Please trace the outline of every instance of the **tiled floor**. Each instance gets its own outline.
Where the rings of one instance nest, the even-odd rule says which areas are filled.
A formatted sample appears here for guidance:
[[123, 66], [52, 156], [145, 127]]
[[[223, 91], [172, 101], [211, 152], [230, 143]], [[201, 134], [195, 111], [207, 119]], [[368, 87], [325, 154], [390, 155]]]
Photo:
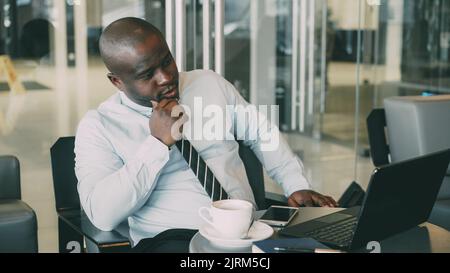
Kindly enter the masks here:
[[[21, 63], [17, 64], [18, 69], [23, 80], [33, 80], [50, 87], [50, 90], [30, 91], [22, 95], [10, 95], [6, 92], [0, 92], [0, 108], [6, 120], [6, 128], [0, 128], [0, 154], [12, 154], [17, 156], [21, 161], [22, 187], [22, 199], [35, 209], [38, 218], [39, 236], [39, 252], [57, 252], [57, 219], [55, 211], [54, 195], [52, 181], [49, 150], [58, 137], [74, 135], [79, 120], [88, 109], [94, 108], [102, 101], [115, 92], [105, 76], [106, 71], [98, 61], [93, 61], [90, 65], [88, 73], [78, 73], [73, 69], [65, 70], [51, 67], [33, 65]], [[306, 175], [316, 190], [332, 196], [337, 199], [355, 177], [355, 153], [352, 148], [295, 134], [288, 134], [286, 138], [294, 151], [302, 151]], [[358, 182], [366, 188], [372, 167], [369, 158], [358, 158], [357, 171]], [[280, 188], [267, 178], [267, 190], [275, 192], [281, 192]], [[352, 73], [351, 68], [347, 73]]]

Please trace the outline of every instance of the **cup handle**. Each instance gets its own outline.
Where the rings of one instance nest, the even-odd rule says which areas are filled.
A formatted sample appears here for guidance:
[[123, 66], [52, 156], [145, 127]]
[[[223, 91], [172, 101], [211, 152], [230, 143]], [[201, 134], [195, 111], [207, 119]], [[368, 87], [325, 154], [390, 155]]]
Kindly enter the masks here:
[[214, 226], [213, 222], [209, 219], [211, 219], [210, 212], [210, 208], [205, 207], [201, 207], [198, 212], [199, 212], [199, 216], [206, 222], [212, 226]]

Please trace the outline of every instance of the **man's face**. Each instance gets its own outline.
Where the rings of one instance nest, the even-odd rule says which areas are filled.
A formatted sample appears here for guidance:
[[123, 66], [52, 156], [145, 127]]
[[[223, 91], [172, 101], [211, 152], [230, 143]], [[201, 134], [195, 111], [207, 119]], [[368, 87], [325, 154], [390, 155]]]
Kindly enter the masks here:
[[151, 106], [151, 100], [158, 102], [164, 98], [172, 98], [179, 99], [178, 83], [179, 75], [177, 67], [169, 50], [166, 43], [157, 34], [149, 35], [142, 43], [137, 43], [134, 47], [123, 51], [117, 56], [123, 64], [120, 75], [110, 74], [108, 76], [112, 83], [122, 91], [126, 93], [128, 97], [138, 104], [146, 106]]

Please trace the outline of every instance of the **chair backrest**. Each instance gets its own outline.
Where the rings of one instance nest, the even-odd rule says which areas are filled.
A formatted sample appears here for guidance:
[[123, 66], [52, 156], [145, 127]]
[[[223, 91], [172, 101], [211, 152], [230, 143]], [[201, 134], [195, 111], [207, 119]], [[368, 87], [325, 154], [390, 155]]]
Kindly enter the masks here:
[[265, 188], [263, 170], [261, 163], [254, 153], [249, 147], [244, 145], [241, 141], [238, 141], [239, 145], [239, 154], [244, 164], [249, 182], [252, 189], [255, 200], [259, 210], [266, 209], [267, 207], [265, 193]]
[[[415, 96], [391, 97], [384, 100], [385, 109], [374, 109], [368, 117], [367, 122], [372, 160], [375, 166], [384, 165], [405, 160], [427, 154], [450, 148], [450, 95], [440, 95], [431, 97]], [[450, 196], [450, 165], [447, 172], [447, 176], [444, 181], [437, 199], [448, 199]]]
[[56, 210], [59, 211], [71, 209], [80, 209], [80, 205], [79, 196], [77, 188], [77, 180], [74, 169], [75, 165], [75, 160], [74, 147], [75, 137], [65, 137], [59, 138], [50, 150], [51, 154], [51, 158], [54, 190], [55, 194], [55, 200]]
[[[450, 95], [438, 95], [430, 97], [416, 96], [392, 97], [384, 99], [386, 122], [388, 129], [388, 138], [390, 145], [390, 153], [392, 162], [396, 162], [431, 153], [450, 148]], [[450, 164], [447, 170], [447, 177], [445, 178], [437, 199], [450, 199]]]
[[388, 137], [390, 145], [390, 151], [392, 162], [396, 162], [431, 153], [450, 148], [450, 95], [430, 96], [432, 97], [414, 96], [392, 97], [384, 99], [386, 120], [388, 131]]
[[373, 109], [369, 115], [366, 121], [367, 122], [368, 134], [370, 149], [371, 156], [373, 164], [378, 167], [378, 166], [390, 164], [389, 153], [390, 155], [390, 150], [387, 139], [386, 133], [387, 123], [386, 124], [385, 109]]
[[[51, 156], [53, 179], [57, 211], [68, 209], [80, 209], [80, 203], [77, 188], [77, 180], [74, 169], [75, 165], [74, 143], [75, 137], [60, 137], [55, 144], [51, 148]], [[255, 198], [256, 203], [259, 209], [266, 209], [264, 179], [262, 165], [251, 149], [239, 142], [239, 154], [244, 163], [249, 182]]]
[[0, 199], [16, 199], [21, 200], [20, 172], [20, 166], [19, 161], [16, 157], [12, 156], [0, 156]]

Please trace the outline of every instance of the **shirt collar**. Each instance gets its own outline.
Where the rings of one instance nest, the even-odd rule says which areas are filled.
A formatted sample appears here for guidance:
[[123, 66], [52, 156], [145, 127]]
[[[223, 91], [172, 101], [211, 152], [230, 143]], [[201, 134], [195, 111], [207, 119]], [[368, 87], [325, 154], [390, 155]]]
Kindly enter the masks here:
[[148, 117], [150, 117], [151, 114], [153, 109], [150, 107], [143, 106], [136, 103], [129, 99], [125, 93], [121, 91], [119, 91], [120, 97], [123, 105], [124, 105], [139, 113]]

